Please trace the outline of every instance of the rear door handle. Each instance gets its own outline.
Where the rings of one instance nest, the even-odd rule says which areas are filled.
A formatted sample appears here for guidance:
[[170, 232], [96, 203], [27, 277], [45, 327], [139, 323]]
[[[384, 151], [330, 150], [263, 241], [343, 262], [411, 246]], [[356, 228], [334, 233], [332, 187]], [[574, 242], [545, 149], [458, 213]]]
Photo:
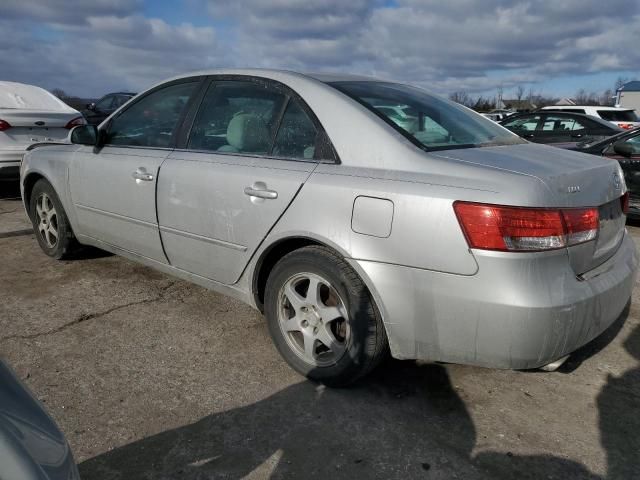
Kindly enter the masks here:
[[152, 174], [148, 173], [144, 167], [139, 167], [136, 171], [132, 173], [132, 178], [136, 179], [136, 183], [140, 183], [140, 181], [151, 181], [155, 178]]
[[262, 182], [256, 182], [253, 186], [244, 188], [244, 194], [253, 197], [265, 199], [277, 199], [278, 195], [277, 191], [267, 189], [265, 184]]

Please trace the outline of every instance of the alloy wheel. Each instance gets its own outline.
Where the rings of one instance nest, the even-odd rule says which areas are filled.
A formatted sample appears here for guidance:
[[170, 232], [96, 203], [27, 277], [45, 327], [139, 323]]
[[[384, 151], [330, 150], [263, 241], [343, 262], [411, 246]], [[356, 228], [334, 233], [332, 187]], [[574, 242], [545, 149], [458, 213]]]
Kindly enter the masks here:
[[307, 363], [317, 366], [326, 366], [337, 362], [346, 352], [350, 334], [348, 313], [344, 302], [336, 290], [329, 281], [314, 273], [300, 273], [291, 277], [283, 284], [278, 296], [278, 324], [290, 348]]
[[36, 211], [38, 223], [37, 228], [38, 232], [46, 244], [48, 248], [54, 248], [58, 242], [58, 219], [55, 207], [50, 197], [45, 193], [41, 193], [36, 200]]

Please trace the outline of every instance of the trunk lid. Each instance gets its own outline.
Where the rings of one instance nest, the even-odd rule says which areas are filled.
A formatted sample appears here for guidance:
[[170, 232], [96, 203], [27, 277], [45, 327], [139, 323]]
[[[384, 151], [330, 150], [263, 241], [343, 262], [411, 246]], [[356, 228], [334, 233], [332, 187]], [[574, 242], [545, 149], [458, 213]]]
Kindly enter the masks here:
[[81, 116], [75, 109], [69, 112], [54, 111], [34, 110], [0, 109], [0, 118], [10, 124], [12, 127], [4, 131], [0, 132], [0, 148], [19, 148], [28, 146], [34, 143], [43, 142], [63, 142], [67, 137], [70, 131], [64, 127], [72, 120]]
[[451, 150], [434, 153], [438, 156], [513, 172], [534, 177], [540, 180], [549, 190], [548, 202], [544, 205], [517, 205], [519, 206], [572, 208], [585, 207], [596, 207], [599, 212], [599, 231], [595, 240], [567, 248], [571, 266], [577, 275], [584, 273], [598, 266], [615, 254], [623, 238], [626, 219], [622, 212], [620, 198], [626, 190], [621, 169], [618, 163], [601, 157], [542, 145], [530, 144], [521, 145]]

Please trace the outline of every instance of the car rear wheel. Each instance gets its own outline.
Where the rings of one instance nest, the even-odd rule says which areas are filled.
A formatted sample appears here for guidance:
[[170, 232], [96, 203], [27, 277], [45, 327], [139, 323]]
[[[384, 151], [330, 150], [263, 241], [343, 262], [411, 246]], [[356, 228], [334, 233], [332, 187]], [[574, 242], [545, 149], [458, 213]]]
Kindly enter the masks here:
[[41, 179], [33, 186], [30, 202], [30, 214], [36, 237], [41, 248], [46, 254], [56, 259], [62, 259], [68, 257], [73, 251], [77, 244], [67, 217], [60, 201], [52, 186], [46, 180]]
[[319, 246], [309, 246], [287, 254], [276, 264], [268, 278], [265, 294], [265, 313], [273, 340], [280, 353], [293, 368], [307, 377], [332, 386], [343, 386], [351, 383], [371, 371], [387, 353], [387, 340], [380, 315], [367, 289], [353, 269], [341, 258], [329, 249]]

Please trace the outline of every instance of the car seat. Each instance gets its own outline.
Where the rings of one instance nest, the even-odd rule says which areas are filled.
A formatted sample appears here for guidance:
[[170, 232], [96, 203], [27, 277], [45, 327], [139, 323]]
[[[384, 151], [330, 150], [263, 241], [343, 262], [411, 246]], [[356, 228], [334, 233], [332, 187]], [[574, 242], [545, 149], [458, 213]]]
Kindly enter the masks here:
[[220, 147], [217, 151], [224, 152], [234, 152], [263, 153], [267, 151], [270, 141], [269, 131], [264, 121], [257, 115], [250, 113], [239, 113], [232, 118], [227, 128], [226, 140], [227, 144]]

